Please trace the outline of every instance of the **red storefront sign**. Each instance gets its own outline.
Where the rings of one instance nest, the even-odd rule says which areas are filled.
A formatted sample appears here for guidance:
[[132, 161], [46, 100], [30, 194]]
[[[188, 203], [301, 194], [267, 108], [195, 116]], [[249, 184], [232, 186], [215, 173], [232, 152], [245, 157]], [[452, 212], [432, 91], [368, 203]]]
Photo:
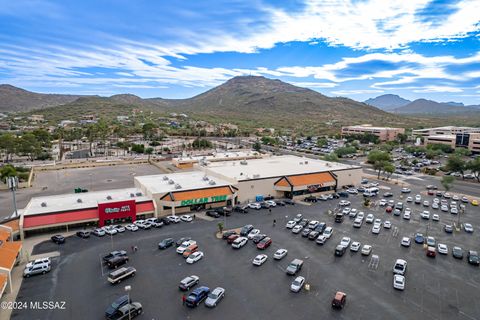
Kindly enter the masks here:
[[126, 200], [124, 201], [111, 202], [103, 203], [99, 203], [98, 206], [99, 225], [100, 227], [104, 226], [106, 220], [114, 219], [131, 218], [132, 222], [136, 220], [136, 204], [135, 200]]

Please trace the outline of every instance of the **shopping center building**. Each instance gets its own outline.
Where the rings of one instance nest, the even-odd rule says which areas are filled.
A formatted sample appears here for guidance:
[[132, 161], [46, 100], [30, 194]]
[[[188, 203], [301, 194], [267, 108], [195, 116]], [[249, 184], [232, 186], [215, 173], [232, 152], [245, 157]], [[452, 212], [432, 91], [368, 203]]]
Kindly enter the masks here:
[[262, 200], [266, 196], [281, 198], [303, 199], [307, 195], [316, 195], [333, 192], [345, 186], [360, 184], [362, 172], [361, 167], [294, 156], [272, 156], [270, 157], [228, 161], [203, 161], [197, 164], [189, 171], [180, 171], [175, 173], [141, 176], [134, 177], [134, 188], [130, 188], [80, 193], [74, 193], [32, 198], [23, 210], [19, 222], [21, 235], [42, 231], [56, 229], [66, 230], [73, 228], [129, 222], [154, 216], [157, 217], [194, 211]]

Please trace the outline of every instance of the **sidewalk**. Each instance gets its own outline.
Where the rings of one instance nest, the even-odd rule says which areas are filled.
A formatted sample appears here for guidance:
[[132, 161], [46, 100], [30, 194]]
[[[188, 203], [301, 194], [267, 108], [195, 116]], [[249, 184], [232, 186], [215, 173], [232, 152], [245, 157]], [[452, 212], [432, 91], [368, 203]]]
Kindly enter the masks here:
[[[19, 264], [14, 267], [11, 273], [12, 281], [12, 292], [4, 294], [0, 301], [3, 302], [5, 301], [10, 302], [16, 301], [17, 296], [23, 280], [23, 271], [25, 266], [27, 262], [38, 258], [47, 257], [55, 257], [61, 254], [57, 251], [32, 256], [32, 253], [34, 246], [44, 241], [49, 240], [53, 234], [43, 234], [41, 235], [35, 236], [27, 238], [24, 240], [20, 259]], [[0, 309], [0, 320], [10, 320], [12, 310]], [[67, 233], [61, 233], [66, 237], [74, 235], [76, 231], [72, 231]]]

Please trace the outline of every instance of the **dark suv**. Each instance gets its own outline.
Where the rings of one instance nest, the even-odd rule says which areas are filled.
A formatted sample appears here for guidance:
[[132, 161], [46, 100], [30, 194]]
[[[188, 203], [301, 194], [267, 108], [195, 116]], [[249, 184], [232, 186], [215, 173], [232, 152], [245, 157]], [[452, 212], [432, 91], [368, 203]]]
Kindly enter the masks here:
[[193, 290], [188, 296], [186, 300], [186, 305], [189, 307], [193, 307], [191, 308], [198, 306], [202, 301], [206, 299], [210, 291], [208, 287], [203, 286]]
[[467, 254], [467, 260], [469, 264], [476, 265], [476, 266], [480, 265], [480, 259], [478, 254], [477, 251], [469, 250]]
[[248, 206], [244, 205], [236, 205], [233, 210], [236, 212], [243, 213], [248, 213]]
[[128, 262], [129, 259], [128, 256], [117, 256], [112, 258], [107, 261], [107, 266], [111, 269], [116, 269], [117, 267], [122, 265]]
[[242, 236], [246, 236], [254, 229], [253, 225], [246, 225], [241, 229], [240, 234]]
[[164, 239], [160, 242], [158, 246], [160, 250], [161, 249], [165, 249], [173, 245], [174, 243], [174, 242], [173, 238], [167, 238], [165, 239]]
[[131, 302], [128, 297], [127, 295], [124, 295], [115, 300], [107, 309], [105, 312], [105, 317], [108, 319], [115, 319], [119, 309], [124, 306]]

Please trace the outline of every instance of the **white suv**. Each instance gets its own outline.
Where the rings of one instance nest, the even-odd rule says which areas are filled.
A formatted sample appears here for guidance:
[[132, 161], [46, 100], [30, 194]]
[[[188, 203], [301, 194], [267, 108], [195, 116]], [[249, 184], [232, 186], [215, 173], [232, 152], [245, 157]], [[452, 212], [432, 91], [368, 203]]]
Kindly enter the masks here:
[[30, 268], [34, 266], [43, 266], [41, 265], [49, 266], [51, 265], [51, 261], [49, 257], [45, 258], [37, 259], [26, 264], [26, 268]]

